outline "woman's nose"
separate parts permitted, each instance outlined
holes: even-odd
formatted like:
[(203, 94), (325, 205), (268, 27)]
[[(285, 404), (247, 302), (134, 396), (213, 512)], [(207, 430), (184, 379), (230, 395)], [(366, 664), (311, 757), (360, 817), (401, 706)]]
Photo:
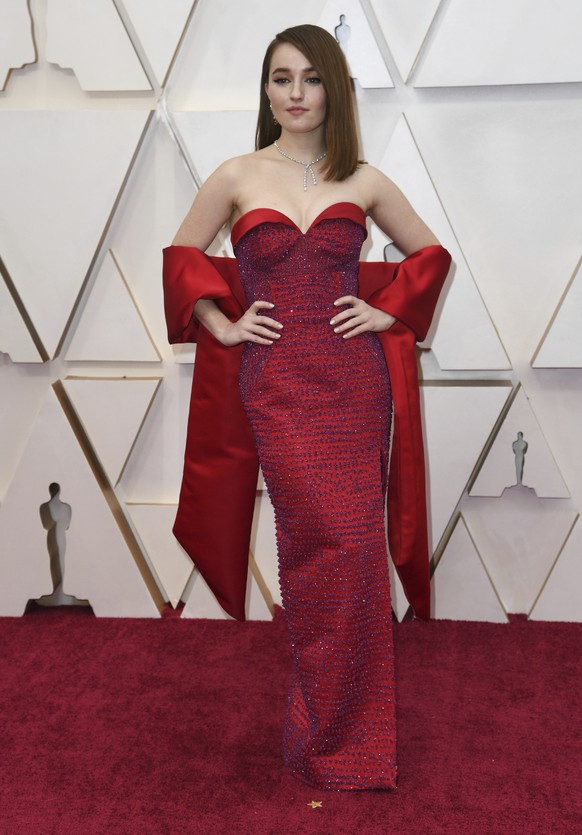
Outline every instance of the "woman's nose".
[(303, 98), (303, 86), (301, 80), (296, 80), (292, 83), (291, 92), (291, 98), (295, 100), (299, 100)]

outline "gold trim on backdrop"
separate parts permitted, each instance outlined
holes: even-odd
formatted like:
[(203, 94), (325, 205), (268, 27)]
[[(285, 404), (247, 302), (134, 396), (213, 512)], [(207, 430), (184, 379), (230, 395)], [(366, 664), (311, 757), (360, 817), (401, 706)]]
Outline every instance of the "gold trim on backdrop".
[(159, 587), (159, 583), (141, 550), (125, 515), (122, 506), (113, 489), (67, 394), (61, 381), (56, 381), (53, 385), (53, 389), (91, 469), (95, 479), (112, 513), (122, 535), (155, 605), (160, 613), (164, 607), (165, 602)]

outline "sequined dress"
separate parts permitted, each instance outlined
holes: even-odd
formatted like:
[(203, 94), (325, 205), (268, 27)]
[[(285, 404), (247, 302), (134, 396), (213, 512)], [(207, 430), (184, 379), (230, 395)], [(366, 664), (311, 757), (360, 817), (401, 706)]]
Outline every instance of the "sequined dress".
[(396, 740), (390, 591), (384, 521), (384, 506), (391, 413), (391, 389), (384, 356), (377, 335), (368, 333), (346, 340), (334, 332), (329, 320), (338, 312), (332, 301), (343, 295), (358, 294), (358, 258), (366, 233), (364, 212), (352, 203), (337, 203), (320, 214), (305, 234), (286, 216), (272, 209), (255, 209), (242, 216), (233, 227), (232, 240), (248, 304), (258, 299), (272, 301), (276, 306), (268, 313), (283, 324), (282, 337), (270, 347), (246, 342), (241, 365), (240, 385), (243, 403), (253, 429), (265, 482), (275, 510), (280, 582), (282, 601), (291, 643), (293, 663), (284, 734), (284, 757), (289, 771), (314, 787), (337, 789), (388, 789), (396, 786)]

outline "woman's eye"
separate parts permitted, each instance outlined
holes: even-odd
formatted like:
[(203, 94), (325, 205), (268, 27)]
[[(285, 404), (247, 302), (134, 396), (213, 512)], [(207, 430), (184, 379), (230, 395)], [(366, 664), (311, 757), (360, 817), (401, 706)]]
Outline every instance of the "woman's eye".
[(321, 79), (318, 77), (310, 77), (306, 79), (309, 83), (315, 84), (319, 84), (321, 83)]
[(274, 83), (277, 84), (284, 84), (288, 82), (288, 79), (284, 77), (281, 77), (274, 79)]

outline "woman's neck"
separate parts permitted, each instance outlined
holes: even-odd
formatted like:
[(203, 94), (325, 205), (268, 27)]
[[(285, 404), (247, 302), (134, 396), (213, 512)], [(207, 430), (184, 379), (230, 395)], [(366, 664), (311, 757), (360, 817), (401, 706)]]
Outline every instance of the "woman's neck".
[(280, 136), (277, 141), (280, 148), (288, 154), (307, 163), (320, 157), (325, 151), (324, 137), (322, 132), (301, 134), (282, 131)]

